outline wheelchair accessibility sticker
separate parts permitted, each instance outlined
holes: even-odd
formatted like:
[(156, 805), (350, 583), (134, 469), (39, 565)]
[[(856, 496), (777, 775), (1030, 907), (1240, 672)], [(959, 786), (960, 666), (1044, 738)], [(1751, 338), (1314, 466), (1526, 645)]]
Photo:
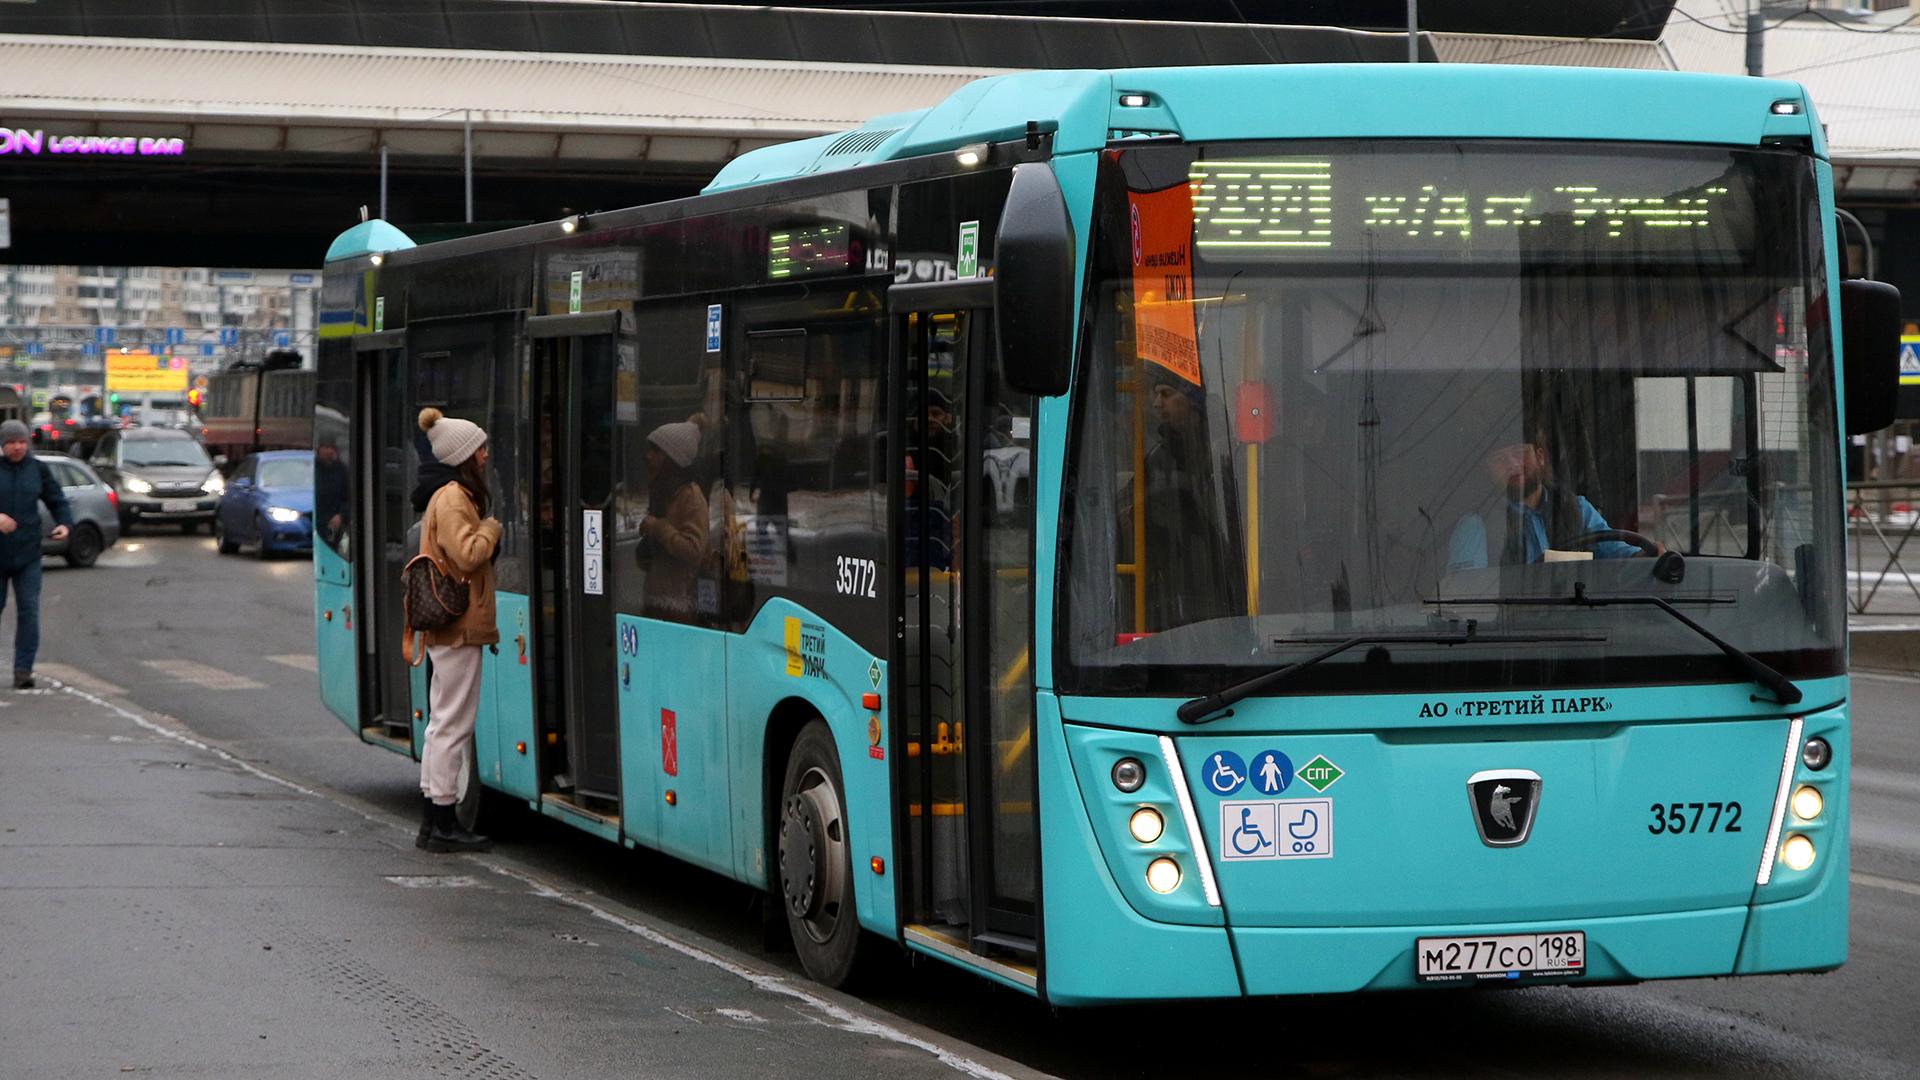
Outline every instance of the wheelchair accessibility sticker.
[(1215, 795), (1223, 797), (1232, 795), (1247, 782), (1246, 765), (1239, 755), (1231, 751), (1216, 751), (1208, 756), (1202, 770), (1205, 784)]
[(1333, 854), (1332, 799), (1228, 801), (1221, 803), (1220, 854), (1223, 861), (1331, 858)]

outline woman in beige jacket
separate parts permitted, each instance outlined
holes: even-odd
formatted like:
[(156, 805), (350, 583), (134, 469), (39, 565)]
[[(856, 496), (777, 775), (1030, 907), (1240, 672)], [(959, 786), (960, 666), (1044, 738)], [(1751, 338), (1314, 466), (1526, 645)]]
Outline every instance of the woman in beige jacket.
[(685, 421), (660, 425), (648, 435), (645, 452), (649, 475), (649, 505), (639, 527), (640, 542), (635, 555), (647, 572), (644, 615), (682, 622), (695, 622), (697, 580), (708, 558), (708, 502), (691, 470), (701, 442), (700, 427)]
[(417, 418), (439, 462), (456, 470), (458, 478), (441, 486), (430, 499), (421, 526), (421, 552), (435, 557), (446, 571), (467, 583), (470, 603), (464, 615), (450, 626), (426, 633), (427, 656), (431, 662), (429, 721), (421, 754), (421, 788), (425, 799), (423, 829), (416, 845), (435, 852), (488, 850), (492, 841), (461, 827), (455, 815), (460, 773), (472, 743), (479, 696), (483, 647), (497, 642), (492, 558), (502, 532), (500, 522), (487, 515), (491, 498), (484, 475), (488, 456), (486, 432), (471, 421), (444, 417), (439, 409), (425, 408)]

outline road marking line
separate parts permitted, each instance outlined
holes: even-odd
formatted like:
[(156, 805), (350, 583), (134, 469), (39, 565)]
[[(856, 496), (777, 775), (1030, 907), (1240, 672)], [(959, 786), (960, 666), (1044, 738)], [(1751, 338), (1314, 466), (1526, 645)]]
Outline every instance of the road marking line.
[[(212, 755), (266, 781), (315, 798), (323, 798), (319, 792), (268, 772), (226, 751), (151, 721), (119, 705), (73, 686), (66, 686), (63, 691), (116, 714), (150, 732)], [(357, 812), (366, 820), (379, 824), (392, 823), (362, 812)]]
[(189, 660), (142, 660), (143, 665), (179, 681), (192, 684), (213, 690), (229, 690), (262, 689), (266, 685), (257, 681)]
[(67, 664), (42, 662), (37, 665), (37, 672), (53, 677), (63, 683), (104, 696), (124, 696), (126, 691), (122, 688)]
[(467, 875), (390, 875), (383, 877), (385, 881), (405, 888), (420, 889), (445, 888), (474, 888), (483, 887), (477, 879)]
[(1850, 879), (1853, 883), (1920, 896), (1920, 884), (1917, 884), (1860, 872), (1851, 872)]
[(792, 983), (786, 977), (759, 972), (556, 889), (526, 873), (480, 858), (474, 859), (489, 870), (524, 884), (538, 896), (584, 911), (601, 920), (659, 946), (738, 977), (762, 991), (794, 998), (836, 1022), (828, 1025), (850, 1033), (869, 1035), (924, 1051), (952, 1069), (980, 1080), (1012, 1080), (1005, 1074), (900, 1029), (863, 1016)]
[(266, 659), (291, 668), (298, 668), (302, 671), (320, 671), (320, 658), (310, 653), (288, 653), (282, 656), (270, 656)]

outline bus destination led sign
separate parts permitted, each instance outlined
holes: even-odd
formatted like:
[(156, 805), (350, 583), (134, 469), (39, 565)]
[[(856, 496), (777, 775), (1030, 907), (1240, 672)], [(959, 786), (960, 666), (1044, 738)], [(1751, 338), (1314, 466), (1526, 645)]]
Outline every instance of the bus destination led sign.
[(186, 148), (184, 139), (165, 137), (48, 135), (42, 130), (0, 128), (0, 156), (82, 155), (87, 156), (182, 157)]
[(854, 266), (851, 231), (846, 223), (830, 223), (811, 226), (801, 226), (773, 231), (768, 238), (768, 275), (773, 281), (822, 273), (843, 272)]
[(1496, 171), (1508, 161), (1482, 162), (1466, 176), (1428, 183), (1417, 162), (1367, 162), (1352, 176), (1336, 179), (1346, 163), (1331, 157), (1195, 161), (1188, 175), (1196, 246), (1202, 253), (1254, 255), (1362, 250), (1374, 244), (1380, 253), (1409, 254), (1510, 248), (1516, 234), (1544, 229), (1557, 231), (1560, 244), (1578, 242), (1588, 250), (1673, 247), (1677, 234), (1697, 233), (1709, 246), (1726, 241), (1717, 234), (1730, 188), (1711, 181), (1680, 190), (1564, 179), (1537, 165), (1529, 176)]

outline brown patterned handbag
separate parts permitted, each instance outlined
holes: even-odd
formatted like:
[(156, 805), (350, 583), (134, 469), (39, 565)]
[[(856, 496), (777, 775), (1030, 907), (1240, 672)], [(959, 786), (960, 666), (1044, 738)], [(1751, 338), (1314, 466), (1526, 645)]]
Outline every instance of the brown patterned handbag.
[(450, 627), (465, 615), (470, 603), (470, 591), (467, 582), (454, 576), (440, 560), (430, 553), (433, 542), (431, 531), (423, 525), (419, 553), (403, 567), (401, 574), (403, 617), (408, 633), (403, 642), (403, 657), (410, 664), (417, 664), (425, 652), (414, 645), (416, 636)]

